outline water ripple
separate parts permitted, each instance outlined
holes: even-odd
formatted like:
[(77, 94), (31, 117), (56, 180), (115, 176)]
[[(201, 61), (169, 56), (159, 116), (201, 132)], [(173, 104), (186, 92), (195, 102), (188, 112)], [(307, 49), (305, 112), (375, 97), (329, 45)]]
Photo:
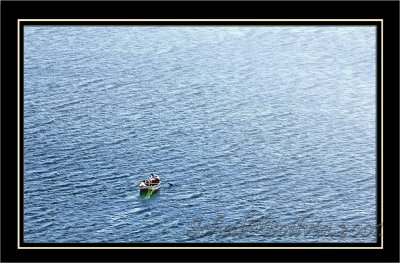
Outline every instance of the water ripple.
[[(376, 218), (375, 199), (375, 135), (375, 29), (367, 27), (103, 27), (47, 27), (33, 26), (25, 29), (24, 67), (24, 237), (27, 242), (334, 242), (375, 242), (373, 237), (320, 238), (308, 237), (267, 237), (246, 223), (260, 224), (275, 218), (280, 222), (293, 222), (307, 216), (312, 222), (322, 221), (334, 224), (373, 224)], [(158, 172), (162, 176), (163, 188), (150, 198), (139, 197), (137, 186), (151, 172)], [(190, 235), (198, 222), (203, 226), (195, 236)]]

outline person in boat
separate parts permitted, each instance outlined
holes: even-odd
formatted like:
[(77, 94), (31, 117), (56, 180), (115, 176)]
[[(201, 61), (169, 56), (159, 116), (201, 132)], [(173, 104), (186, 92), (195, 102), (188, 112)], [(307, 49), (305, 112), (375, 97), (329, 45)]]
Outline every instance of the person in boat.
[(150, 179), (150, 183), (153, 184), (158, 184), (160, 180), (157, 174), (156, 176), (154, 173), (151, 173)]
[(154, 173), (151, 173), (150, 176), (149, 180), (152, 182), (153, 180), (154, 182), (155, 176), (154, 178)]
[(160, 181), (160, 179), (158, 175), (154, 175), (154, 181), (155, 183), (159, 183)]
[(146, 186), (146, 183), (144, 179), (140, 184), (139, 186), (142, 187)]

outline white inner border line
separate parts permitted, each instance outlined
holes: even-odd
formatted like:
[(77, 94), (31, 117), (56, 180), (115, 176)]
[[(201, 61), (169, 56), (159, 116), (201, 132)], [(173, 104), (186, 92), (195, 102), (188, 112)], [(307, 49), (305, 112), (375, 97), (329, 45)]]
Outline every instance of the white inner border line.
[(384, 229), (383, 224), (384, 223), (383, 218), (383, 197), (384, 199), (383, 192), (383, 185), (384, 181), (383, 170), (383, 153), (384, 155), (383, 148), (383, 119), (384, 121), (383, 112), (383, 83), (384, 85), (383, 76), (384, 72), (383, 69), (384, 65), (383, 60), (383, 51), (384, 53), (383, 46), (383, 36), (384, 32), (383, 27), (383, 18), (381, 21), (381, 150), (381, 200), (381, 224), (380, 228), (381, 232), (381, 246), (383, 250), (383, 233)]
[(17, 106), (18, 104), (17, 113), (17, 144), (18, 148), (17, 153), (17, 166), (18, 164), (17, 173), (17, 183), (18, 187), (17, 192), (18, 192), (17, 197), (17, 217), (18, 215), (17, 222), (17, 232), (18, 236), (17, 241), (18, 248), (20, 248), (20, 21), (18, 21), (17, 38), (17, 60), (18, 58), (17, 67), (17, 99), (18, 99)]
[(55, 22), (59, 21), (76, 22), (136, 22), (134, 21), (141, 22), (201, 22), (256, 22), (269, 21), (292, 22), (300, 22), (298, 21), (305, 22), (332, 22), (330, 21), (339, 22), (366, 22), (370, 21), (375, 22), (383, 22), (383, 19), (18, 19), (18, 21), (27, 22)]
[(17, 171), (18, 196), (17, 197), (17, 223), (17, 248), (20, 249), (383, 249), (383, 224), (381, 227), (381, 247), (316, 247), (274, 247), (270, 246), (266, 247), (195, 247), (177, 247), (179, 246), (168, 247), (96, 247), (22, 247), (20, 237), (20, 152), (20, 30), (21, 22), (93, 22), (269, 22), (267, 21), (276, 22), (380, 22), (381, 32), (381, 117), (381, 200), (381, 223), (383, 223), (383, 19), (17, 19), (17, 48), (18, 46), (17, 55), (17, 79), (17, 86), (18, 107), (17, 112), (18, 116), (17, 133), (18, 138), (17, 139), (18, 152), (17, 161), (18, 166)]

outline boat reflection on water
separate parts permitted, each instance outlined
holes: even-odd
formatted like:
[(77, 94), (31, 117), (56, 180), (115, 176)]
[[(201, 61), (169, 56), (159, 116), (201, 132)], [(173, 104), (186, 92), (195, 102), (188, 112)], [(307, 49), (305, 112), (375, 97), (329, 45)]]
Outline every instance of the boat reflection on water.
[(151, 189), (148, 190), (140, 191), (140, 197), (144, 199), (146, 199), (156, 196), (159, 191), (160, 190), (149, 190)]

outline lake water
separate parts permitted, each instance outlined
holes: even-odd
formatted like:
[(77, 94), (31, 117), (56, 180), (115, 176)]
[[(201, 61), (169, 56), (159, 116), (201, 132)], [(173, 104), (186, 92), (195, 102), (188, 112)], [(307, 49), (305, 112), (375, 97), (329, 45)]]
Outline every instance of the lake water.
[[(91, 26), (24, 26), (24, 242), (332, 242), (375, 242), (376, 206), (376, 33), (374, 27), (316, 26)], [(149, 199), (139, 196), (138, 183), (149, 176), (152, 171), (162, 176), (163, 188)], [(315, 231), (325, 227), (331, 227), (328, 232)]]

